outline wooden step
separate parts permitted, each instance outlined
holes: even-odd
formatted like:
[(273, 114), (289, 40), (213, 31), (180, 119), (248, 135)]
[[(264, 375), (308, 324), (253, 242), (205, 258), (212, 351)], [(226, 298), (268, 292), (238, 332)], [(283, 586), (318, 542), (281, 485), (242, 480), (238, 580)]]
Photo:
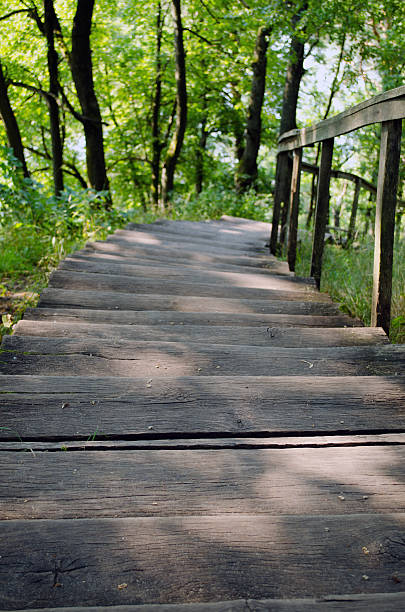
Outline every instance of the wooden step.
[(24, 314), (24, 320), (37, 321), (52, 321), (64, 323), (80, 322), (95, 323), (106, 323), (130, 325), (168, 325), (175, 324), (192, 325), (262, 327), (361, 327), (362, 323), (358, 320), (343, 314), (335, 315), (311, 315), (307, 314), (299, 315), (280, 314), (222, 313), (206, 313), (167, 311), (102, 310), (79, 308), (27, 308)]
[(122, 264), (134, 266), (157, 266), (161, 269), (172, 268), (179, 271), (183, 270), (190, 273), (193, 271), (214, 273), (215, 271), (226, 272), (251, 273), (258, 275), (269, 275), (269, 273), (286, 276), (294, 278), (294, 273), (290, 272), (286, 262), (280, 261), (275, 258), (269, 258), (265, 266), (258, 267), (246, 265), (247, 266), (228, 263), (223, 263), (213, 262), (205, 264), (197, 261), (187, 261), (176, 259), (157, 257), (134, 257), (111, 253), (105, 253), (98, 251), (94, 251), (88, 248), (84, 248), (72, 253), (70, 256), (76, 260), (82, 260), (97, 263), (104, 263)]
[(233, 599), (285, 597), (318, 597), (322, 595), (373, 592), (397, 593), (402, 588), (395, 578), (402, 579), (405, 514), (349, 514), (342, 516), (321, 515), (305, 516), (226, 513), (212, 516), (175, 516), (159, 517), (10, 521), (0, 523), (0, 535), (3, 541), (0, 577), (3, 586), (0, 596), (0, 606), (5, 609), (43, 606), (45, 602), (53, 606), (95, 605), (99, 606), (140, 603), (182, 603), (216, 601), (219, 597)]
[(288, 301), (281, 299), (278, 292), (272, 293), (272, 299), (253, 300), (245, 298), (241, 299), (186, 296), (174, 296), (158, 294), (137, 294), (109, 291), (97, 291), (90, 289), (76, 290), (50, 287), (42, 290), (39, 302), (39, 307), (67, 307), (89, 309), (100, 309), (100, 307), (111, 310), (119, 310), (148, 311), (152, 310), (203, 313), (273, 314), (302, 315), (335, 315), (339, 314), (338, 306), (330, 301), (317, 302), (307, 300), (307, 295), (303, 301)]
[(162, 342), (148, 342), (111, 339), (30, 337), (15, 335), (4, 339), (0, 360), (0, 374), (74, 375), (112, 375), (123, 377), (224, 376), (287, 376), (345, 376), (398, 375), (405, 371), (405, 347), (382, 346), (315, 348), (268, 348), (244, 346)]
[(59, 269), (51, 274), (49, 281), (49, 287), (82, 290), (111, 291), (127, 293), (181, 295), (190, 296), (213, 297), (240, 299), (271, 299), (324, 302), (331, 301), (328, 295), (317, 292), (312, 285), (296, 285), (293, 290), (287, 286), (289, 279), (280, 276), (280, 282), (274, 281), (269, 289), (257, 289), (248, 287), (226, 286), (222, 284), (207, 283), (159, 278), (138, 277), (112, 274), (77, 272)]
[(23, 319), (16, 324), (14, 333), (18, 335), (35, 336), (82, 338), (88, 337), (121, 340), (130, 340), (164, 342), (183, 342), (273, 347), (323, 347), (346, 346), (382, 345), (390, 343), (382, 328), (349, 327), (345, 328), (321, 328), (261, 327), (186, 325), (125, 325), (98, 323), (93, 324), (74, 322), (66, 324), (52, 321), (32, 321)]
[(209, 249), (195, 248), (194, 244), (188, 244), (180, 249), (177, 243), (169, 245), (167, 244), (153, 245), (131, 243), (117, 240), (107, 242), (103, 241), (87, 243), (86, 248), (92, 252), (99, 252), (107, 254), (118, 254), (129, 257), (138, 257), (156, 258), (160, 261), (176, 260), (186, 263), (198, 262), (203, 264), (218, 263), (224, 262), (228, 265), (239, 265), (266, 268), (272, 260), (268, 255), (254, 256), (238, 252), (231, 253), (227, 250), (221, 254), (219, 251), (213, 252)]
[(2, 415), (1, 440), (15, 440), (90, 439), (94, 434), (122, 438), (160, 437), (224, 436), (289, 434), (290, 435), (384, 433), (405, 432), (405, 380), (404, 376), (358, 377), (341, 376), (333, 377), (308, 376), (242, 377), (238, 376), (165, 378), (155, 377), (138, 379), (130, 378), (79, 376), (14, 376), (2, 375), (1, 379), (0, 408)]
[(142, 265), (134, 265), (123, 263), (112, 263), (84, 260), (80, 258), (68, 257), (59, 264), (59, 270), (67, 270), (78, 272), (105, 274), (120, 276), (141, 277), (150, 279), (183, 280), (199, 284), (220, 284), (224, 286), (244, 287), (254, 289), (277, 289), (298, 291), (302, 290), (315, 289), (315, 284), (311, 280), (298, 277), (291, 277), (267, 273), (267, 274), (251, 272), (224, 272), (219, 270), (209, 271), (203, 271), (191, 270), (183, 266), (178, 267), (160, 266), (156, 264)]
[(384, 513), (405, 512), (405, 446), (347, 447), (215, 450), (91, 450), (89, 446), (85, 452), (60, 451), (25, 453), (0, 451), (0, 468), (4, 490), (0, 512), (0, 520), (126, 517), (231, 514), (256, 512), (258, 524), (262, 515), (334, 515), (357, 514)]
[(245, 599), (185, 604), (155, 604), (133, 605), (74, 607), (64, 608), (46, 608), (25, 610), (25, 612), (173, 612), (177, 611), (182, 612), (288, 612), (383, 612), (397, 612), (405, 608), (405, 591), (396, 593), (385, 593), (338, 595), (330, 595), (316, 598), (296, 599), (263, 599), (257, 600)]
[(237, 247), (244, 246), (251, 246), (255, 247), (269, 240), (270, 234), (270, 224), (265, 231), (261, 230), (247, 231), (245, 229), (235, 226), (229, 226), (223, 223), (215, 224), (208, 224), (183, 221), (177, 222), (174, 221), (161, 223), (157, 222), (150, 224), (129, 223), (123, 231), (146, 232), (156, 235), (168, 236), (173, 238), (177, 238), (181, 241), (186, 237), (190, 239), (198, 238), (200, 240), (214, 241), (221, 245), (226, 244), (236, 245)]
[(151, 246), (155, 248), (158, 247), (164, 252), (165, 248), (171, 249), (175, 248), (181, 252), (194, 249), (207, 254), (231, 256), (233, 255), (248, 256), (265, 260), (268, 254), (265, 244), (261, 245), (253, 244), (250, 246), (229, 242), (224, 244), (222, 241), (218, 240), (207, 239), (186, 235), (181, 240), (177, 237), (169, 234), (135, 231), (121, 230), (116, 230), (113, 234), (109, 235), (106, 240), (109, 243), (130, 247), (135, 246), (142, 247)]

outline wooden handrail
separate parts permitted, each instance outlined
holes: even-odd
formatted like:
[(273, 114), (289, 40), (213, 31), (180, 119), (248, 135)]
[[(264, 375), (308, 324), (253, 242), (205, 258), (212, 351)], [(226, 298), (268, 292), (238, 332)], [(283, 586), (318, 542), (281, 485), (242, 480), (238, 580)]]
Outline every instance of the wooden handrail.
[(278, 152), (289, 151), (342, 135), (374, 123), (380, 123), (391, 120), (404, 118), (405, 112), (405, 85), (378, 95), (347, 110), (335, 116), (308, 127), (293, 130), (283, 133), (279, 139)]
[[(295, 269), (297, 227), (300, 183), (300, 172), (304, 169), (313, 173), (318, 172), (318, 185), (311, 266), (311, 274), (320, 288), (325, 232), (329, 216), (329, 193), (331, 176), (354, 181), (356, 186), (351, 219), (348, 233), (349, 239), (353, 234), (360, 190), (361, 186), (376, 195), (376, 214), (372, 313), (371, 318), (372, 326), (381, 326), (389, 334), (392, 285), (392, 270), (396, 199), (399, 169), (402, 120), (405, 116), (405, 85), (383, 93), (345, 111), (336, 116), (309, 127), (284, 133), (279, 138), (278, 154), (280, 158), (288, 157), (290, 151), (294, 152), (294, 170), (292, 174), (288, 212), (288, 250), (287, 254), (290, 270)], [(378, 181), (377, 188), (367, 181), (353, 174), (332, 170), (332, 162), (334, 138), (373, 123), (382, 123)], [(302, 148), (322, 141), (321, 156), (319, 169), (302, 161)], [(278, 223), (274, 224), (274, 216), (278, 219), (275, 201), (272, 232), (270, 239), (270, 249), (273, 254), (277, 240)], [(284, 177), (284, 182), (291, 180)]]

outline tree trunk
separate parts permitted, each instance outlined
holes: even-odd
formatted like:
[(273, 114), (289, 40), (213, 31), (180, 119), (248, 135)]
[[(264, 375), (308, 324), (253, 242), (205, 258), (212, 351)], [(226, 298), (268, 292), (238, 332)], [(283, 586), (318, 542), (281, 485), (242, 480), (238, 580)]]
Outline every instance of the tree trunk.
[(156, 32), (156, 65), (155, 88), (152, 112), (152, 196), (155, 207), (157, 207), (159, 202), (160, 174), (160, 165), (162, 146), (159, 121), (160, 117), (162, 90), (162, 75), (161, 48), (163, 27), (163, 23), (161, 1), (158, 0), (157, 5)]
[(167, 152), (162, 172), (162, 182), (161, 197), (163, 206), (167, 207), (174, 185), (174, 176), (175, 170), (182, 146), (187, 122), (187, 100), (186, 77), (185, 56), (183, 40), (183, 29), (181, 17), (181, 4), (180, 0), (172, 0), (172, 13), (174, 24), (175, 57), (176, 67), (176, 127)]
[(55, 49), (54, 38), (54, 32), (56, 28), (56, 17), (53, 2), (53, 0), (44, 0), (44, 26), (47, 43), (47, 58), (49, 77), (49, 89), (48, 104), (50, 119), (50, 127), (52, 147), (52, 156), (54, 189), (55, 195), (59, 195), (64, 189), (63, 173), (62, 169), (63, 163), (63, 146), (61, 137), (58, 100), (59, 90), (58, 63), (58, 56)]
[(268, 36), (270, 32), (269, 28), (261, 27), (258, 32), (256, 42), (253, 65), (252, 63), (253, 72), (245, 135), (245, 145), (242, 157), (239, 164), (235, 179), (237, 191), (242, 192), (248, 190), (256, 180), (257, 176), (257, 157), (260, 145), (261, 133), (261, 114), (265, 90), (266, 68), (267, 60), (266, 56), (268, 45)]
[[(280, 134), (296, 128), (296, 111), (300, 85), (302, 77), (304, 73), (303, 65), (304, 61), (304, 43), (300, 37), (293, 35), (290, 48), (290, 58), (287, 70), (284, 88), (280, 126)], [(276, 174), (274, 196), (272, 228), (270, 240), (270, 247), (271, 253), (276, 254), (278, 247), (278, 228), (280, 216), (281, 206), (287, 210), (289, 203), (289, 190), (291, 179), (291, 170), (292, 164), (288, 163), (288, 153), (280, 153), (277, 157)], [(295, 30), (308, 6), (307, 2), (304, 2), (302, 7), (293, 17), (292, 22)]]
[(14, 156), (21, 162), (23, 172), (25, 179), (30, 177), (26, 162), (20, 133), (17, 121), (8, 96), (8, 87), (3, 72), (1, 62), (0, 64), (0, 114), (3, 120), (5, 126), (8, 142), (10, 147), (13, 151)]
[(91, 24), (94, 5), (94, 0), (77, 0), (77, 7), (74, 19), (72, 33), (71, 70), (83, 116), (83, 123), (86, 142), (86, 159), (89, 182), (96, 191), (108, 191), (105, 204), (107, 209), (111, 207), (111, 197), (109, 193), (109, 183), (106, 172), (101, 114), (94, 88), (90, 41)]
[[(202, 192), (204, 176), (204, 157), (207, 143), (208, 133), (206, 129), (207, 121), (207, 115), (204, 115), (201, 121), (200, 135), (199, 142), (196, 153), (196, 184), (195, 186), (197, 196)], [(206, 108), (206, 98), (204, 95), (204, 111)]]

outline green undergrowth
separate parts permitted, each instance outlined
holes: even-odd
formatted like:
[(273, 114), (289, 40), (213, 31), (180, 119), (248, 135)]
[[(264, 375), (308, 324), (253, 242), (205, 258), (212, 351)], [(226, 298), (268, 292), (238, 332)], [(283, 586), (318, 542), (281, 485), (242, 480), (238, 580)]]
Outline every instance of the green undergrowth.
[(26, 308), (36, 306), (41, 290), (47, 285), (49, 275), (68, 254), (83, 247), (86, 242), (104, 239), (118, 228), (124, 227), (128, 222), (150, 223), (159, 218), (199, 220), (219, 218), (222, 214), (265, 220), (269, 219), (269, 202), (266, 196), (260, 197), (253, 193), (238, 197), (233, 191), (216, 186), (207, 188), (202, 194), (183, 199), (174, 197), (172, 206), (166, 211), (145, 211), (140, 205), (116, 208), (107, 212), (103, 205), (104, 193), (95, 193), (91, 190), (67, 190), (58, 197), (49, 195), (43, 186), (35, 181), (24, 179), (18, 169), (18, 162), (9, 154), (8, 163), (0, 166), (0, 219), (0, 336), (12, 332), (14, 326), (21, 318)]
[[(329, 293), (333, 300), (339, 303), (343, 311), (362, 320), (366, 325), (370, 325), (373, 276), (373, 260), (374, 244), (371, 237), (367, 237), (360, 243), (356, 243), (352, 247), (345, 249), (338, 245), (325, 245), (322, 270), (321, 290)], [(391, 342), (398, 343), (405, 343), (405, 267), (403, 263), (405, 259), (405, 245), (403, 240), (396, 242), (394, 251), (393, 284), (390, 338)], [(310, 233), (301, 230), (297, 257), (296, 274), (300, 276), (309, 276), (312, 244)]]

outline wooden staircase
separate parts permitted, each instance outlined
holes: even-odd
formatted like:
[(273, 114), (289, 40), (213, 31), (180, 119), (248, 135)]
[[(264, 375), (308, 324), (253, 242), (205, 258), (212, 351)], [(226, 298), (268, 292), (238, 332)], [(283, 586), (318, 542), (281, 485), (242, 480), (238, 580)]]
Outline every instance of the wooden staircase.
[(195, 611), (398, 611), (405, 608), (405, 349), (391, 345), (381, 328), (367, 328), (342, 313), (311, 281), (292, 276), (286, 264), (267, 255), (268, 224), (229, 217), (210, 222), (160, 221), (150, 225), (132, 225), (67, 257), (53, 274), (37, 308), (28, 310), (12, 336), (4, 338), (0, 360), (0, 517), (0, 610), (43, 609), (142, 611), (189, 609)]

